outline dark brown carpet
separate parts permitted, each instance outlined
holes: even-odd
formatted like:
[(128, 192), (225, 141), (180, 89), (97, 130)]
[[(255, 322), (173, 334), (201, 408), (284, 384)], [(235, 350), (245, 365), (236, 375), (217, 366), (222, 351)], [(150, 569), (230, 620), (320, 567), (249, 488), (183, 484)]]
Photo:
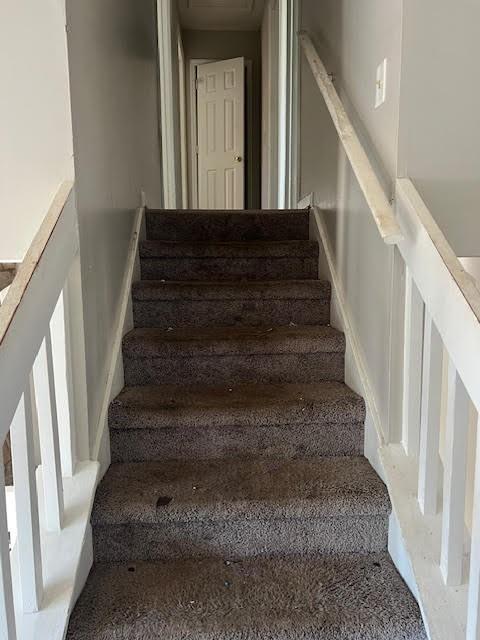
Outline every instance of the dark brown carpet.
[(147, 212), (147, 239), (140, 247), (143, 280), (132, 287), (135, 328), (125, 337), (123, 347), (125, 388), (111, 405), (109, 416), (113, 462), (97, 491), (92, 518), (95, 564), (70, 621), (68, 640), (426, 640), (418, 606), (387, 555), (390, 504), (387, 489), (363, 456), (365, 403), (344, 384), (345, 336), (329, 326), (330, 284), (318, 281), (318, 246), (308, 239), (309, 211), (287, 211), (177, 211)]

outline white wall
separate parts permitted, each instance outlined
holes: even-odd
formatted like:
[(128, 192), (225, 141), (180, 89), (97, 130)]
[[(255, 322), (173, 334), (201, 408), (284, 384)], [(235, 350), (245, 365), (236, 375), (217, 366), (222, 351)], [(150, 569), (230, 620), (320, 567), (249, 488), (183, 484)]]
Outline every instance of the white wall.
[[(253, 112), (254, 147), (253, 151), (255, 171), (252, 192), (253, 190), (254, 206), (260, 206), (260, 194), (261, 116), (261, 43), (260, 32), (254, 31), (203, 31), (183, 30), (183, 41), (185, 57), (187, 68), (187, 111), (189, 115), (187, 121), (189, 150), (191, 142), (190, 111), (191, 107), (190, 84), (190, 59), (206, 59), (217, 60), (228, 59), (242, 56), (253, 61), (254, 107)], [(191, 154), (189, 152), (189, 176), (192, 172)]]
[(474, 0), (421, 0), (404, 0), (405, 9), (404, 26), (404, 57), (402, 75), (402, 94), (400, 132), (400, 173), (412, 179), (458, 256), (480, 256), (480, 90), (478, 64), (480, 57), (480, 3)]
[(23, 258), (61, 182), (73, 177), (72, 140), (65, 26), (65, 0), (49, 0), (43, 3), (36, 0), (3, 0), (0, 4), (0, 40), (1, 44), (0, 71), (1, 84), (0, 103), (0, 261), (18, 261)]
[[(392, 311), (395, 295), (392, 289), (394, 252), (381, 241), (370, 212), (339, 142), (331, 120), (307, 63), (301, 56), (301, 128), (300, 191), (303, 196), (313, 191), (316, 203), (323, 208), (337, 276), (345, 294), (351, 323), (360, 347), (380, 420), (385, 432), (401, 417), (392, 414), (395, 404), (390, 402), (391, 376), (396, 377), (402, 361), (389, 351), (390, 336), (394, 315)], [(377, 169), (387, 191), (391, 189), (396, 173), (397, 141), (402, 22), (402, 0), (321, 0), (303, 0), (302, 27), (310, 32), (329, 71), (334, 73), (336, 86), (367, 148), (371, 160)], [(374, 109), (376, 67), (385, 57), (389, 60), (387, 101), (379, 110)], [(355, 372), (347, 365), (347, 381), (361, 393)]]
[(132, 228), (134, 210), (141, 203), (141, 190), (145, 189), (148, 205), (161, 206), (161, 181), (157, 102), (157, 66), (156, 25), (154, 0), (139, 2), (135, 0), (67, 0), (67, 11), (75, 164), (82, 257), (90, 423), (90, 444), (95, 440), (112, 347), (113, 329), (118, 313), (128, 245)]

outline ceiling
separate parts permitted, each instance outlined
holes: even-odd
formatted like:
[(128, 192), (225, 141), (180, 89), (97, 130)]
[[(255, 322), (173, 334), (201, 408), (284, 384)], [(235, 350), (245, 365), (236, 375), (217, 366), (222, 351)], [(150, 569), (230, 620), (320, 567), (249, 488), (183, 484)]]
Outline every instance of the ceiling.
[(178, 0), (178, 5), (181, 24), (183, 28), (198, 30), (258, 30), (261, 25), (265, 0)]

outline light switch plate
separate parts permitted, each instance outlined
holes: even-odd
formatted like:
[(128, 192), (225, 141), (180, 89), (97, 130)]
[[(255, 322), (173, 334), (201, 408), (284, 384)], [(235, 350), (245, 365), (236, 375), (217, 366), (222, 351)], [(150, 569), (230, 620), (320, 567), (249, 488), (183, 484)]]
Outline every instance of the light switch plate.
[(381, 64), (377, 67), (376, 78), (375, 106), (376, 109), (380, 107), (384, 103), (386, 99), (387, 68), (387, 59), (384, 59)]

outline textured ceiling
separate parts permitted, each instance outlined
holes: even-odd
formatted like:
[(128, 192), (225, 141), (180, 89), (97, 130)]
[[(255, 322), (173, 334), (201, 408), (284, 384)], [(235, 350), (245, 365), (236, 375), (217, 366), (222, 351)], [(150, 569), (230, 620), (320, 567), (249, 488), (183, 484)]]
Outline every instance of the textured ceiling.
[(260, 28), (264, 7), (264, 0), (178, 0), (179, 15), (182, 26), (187, 29), (210, 30), (256, 30)]

